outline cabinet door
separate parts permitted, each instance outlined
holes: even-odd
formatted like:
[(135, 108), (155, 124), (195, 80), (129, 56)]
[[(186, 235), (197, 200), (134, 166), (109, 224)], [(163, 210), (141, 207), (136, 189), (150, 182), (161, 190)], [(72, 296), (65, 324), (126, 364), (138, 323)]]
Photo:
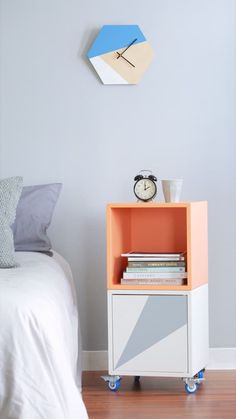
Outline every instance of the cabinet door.
[(112, 295), (112, 343), (111, 347), (113, 371), (116, 373), (127, 373), (138, 372), (149, 375), (153, 372), (166, 373), (187, 373), (188, 367), (187, 322), (187, 296), (183, 295)]

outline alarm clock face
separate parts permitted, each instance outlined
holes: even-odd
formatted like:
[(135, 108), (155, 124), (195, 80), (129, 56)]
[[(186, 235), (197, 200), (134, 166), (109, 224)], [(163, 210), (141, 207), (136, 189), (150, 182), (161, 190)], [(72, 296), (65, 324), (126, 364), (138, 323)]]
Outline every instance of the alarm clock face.
[(104, 84), (137, 84), (141, 79), (144, 73), (152, 61), (153, 55), (153, 50), (140, 29), (138, 25), (105, 25), (101, 29), (87, 54), (90, 61)]
[(142, 178), (135, 183), (134, 188), (134, 192), (136, 197), (140, 200), (145, 201), (143, 202), (148, 201), (154, 198), (156, 194), (157, 190), (155, 182), (150, 179), (146, 178)]

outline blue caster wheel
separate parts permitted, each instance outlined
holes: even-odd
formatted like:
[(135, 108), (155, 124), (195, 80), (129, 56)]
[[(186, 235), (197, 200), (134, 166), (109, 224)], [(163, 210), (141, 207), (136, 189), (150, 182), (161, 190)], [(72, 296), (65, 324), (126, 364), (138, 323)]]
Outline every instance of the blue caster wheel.
[(204, 379), (204, 374), (205, 370), (203, 369), (204, 370), (200, 370), (194, 377), (196, 381), (197, 384), (200, 385)]
[(111, 391), (115, 392), (119, 390), (121, 383), (120, 385), (120, 380), (115, 381), (117, 382), (110, 382), (109, 380), (108, 385), (108, 386)]
[(194, 383), (190, 385), (189, 384), (185, 384), (185, 389), (187, 393), (195, 393), (197, 391), (198, 387), (199, 386), (195, 383)]
[(197, 378), (202, 379), (204, 378), (204, 370), (202, 370), (197, 373)]

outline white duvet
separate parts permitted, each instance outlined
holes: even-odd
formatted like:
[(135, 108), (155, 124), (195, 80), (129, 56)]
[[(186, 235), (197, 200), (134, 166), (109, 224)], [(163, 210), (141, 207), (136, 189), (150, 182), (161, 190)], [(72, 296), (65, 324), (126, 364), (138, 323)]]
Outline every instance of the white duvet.
[(77, 345), (80, 340), (78, 328), (78, 316), (72, 278), (67, 263), (58, 255), (51, 257), (37, 253), (17, 252), (19, 267), (12, 269), (0, 269), (0, 419), (83, 419), (88, 418), (82, 399), (80, 391), (80, 369), (78, 365), (78, 354), (80, 360), (80, 350)]

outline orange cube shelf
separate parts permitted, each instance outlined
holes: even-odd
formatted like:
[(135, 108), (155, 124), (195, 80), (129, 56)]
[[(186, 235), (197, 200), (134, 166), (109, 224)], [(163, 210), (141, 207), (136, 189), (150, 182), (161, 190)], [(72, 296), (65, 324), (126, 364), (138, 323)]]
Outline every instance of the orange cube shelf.
[[(107, 283), (108, 289), (131, 290), (190, 290), (198, 287), (208, 282), (208, 237), (207, 214), (207, 202), (202, 201), (198, 202), (166, 203), (134, 203), (108, 204), (107, 209)], [(186, 262), (186, 270), (188, 274), (187, 284), (175, 286), (169, 285), (125, 285), (121, 284), (121, 279), (124, 271), (127, 265), (127, 258), (121, 256), (122, 253), (131, 252), (169, 253), (185, 252)]]

